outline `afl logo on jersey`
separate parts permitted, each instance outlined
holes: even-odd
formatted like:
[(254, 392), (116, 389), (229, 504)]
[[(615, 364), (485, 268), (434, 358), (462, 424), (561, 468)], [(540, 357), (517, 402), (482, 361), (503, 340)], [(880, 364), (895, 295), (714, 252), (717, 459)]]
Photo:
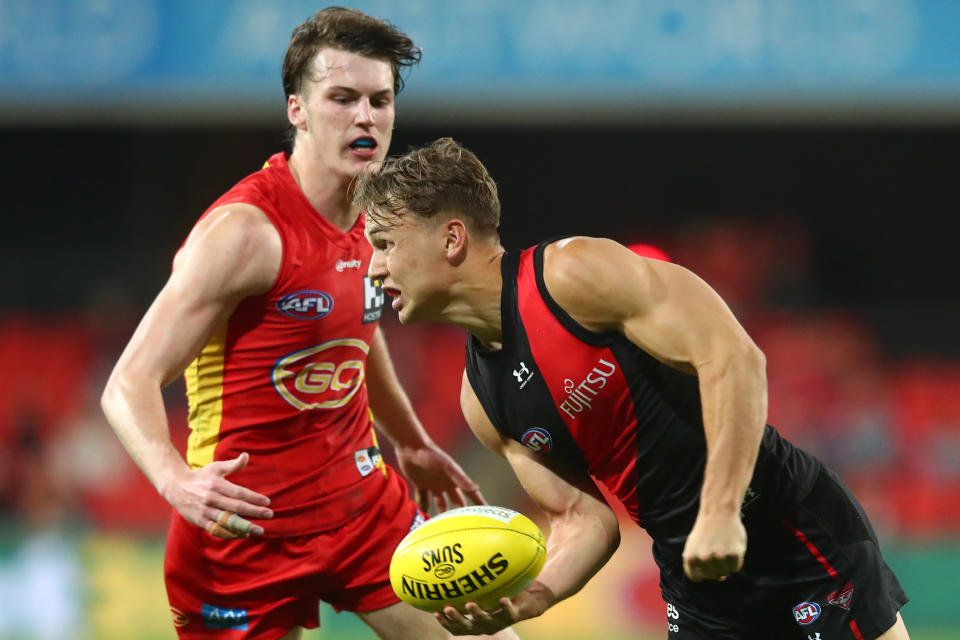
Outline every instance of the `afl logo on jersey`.
[(804, 602), (797, 605), (792, 609), (797, 623), (802, 626), (806, 626), (811, 624), (819, 618), (821, 611), (820, 605), (815, 602)]
[(289, 317), (307, 320), (315, 320), (325, 317), (332, 311), (334, 304), (333, 297), (325, 292), (314, 290), (303, 290), (286, 295), (276, 303), (278, 310)]
[(521, 442), (528, 447), (537, 452), (549, 452), (552, 448), (552, 437), (546, 430), (539, 427), (528, 428), (521, 436)]

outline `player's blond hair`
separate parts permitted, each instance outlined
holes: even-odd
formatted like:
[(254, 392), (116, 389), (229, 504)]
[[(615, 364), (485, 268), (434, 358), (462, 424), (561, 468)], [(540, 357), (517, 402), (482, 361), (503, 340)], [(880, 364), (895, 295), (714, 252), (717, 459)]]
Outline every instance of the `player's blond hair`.
[(391, 226), (404, 213), (411, 213), (425, 219), (446, 215), (462, 216), (474, 231), (496, 233), (500, 218), (500, 204), (496, 184), (476, 155), (449, 137), (443, 137), (426, 146), (412, 149), (403, 156), (387, 158), (377, 170), (363, 173), (357, 180), (354, 190), (354, 204), (376, 223), (385, 226)]

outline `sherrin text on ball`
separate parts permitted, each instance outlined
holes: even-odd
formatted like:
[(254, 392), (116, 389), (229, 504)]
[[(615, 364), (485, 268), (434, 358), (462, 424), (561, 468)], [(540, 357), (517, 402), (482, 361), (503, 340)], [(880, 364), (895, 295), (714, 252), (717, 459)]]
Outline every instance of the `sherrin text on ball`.
[(546, 556), (545, 538), (537, 525), (521, 513), (505, 508), (485, 505), (453, 509), (431, 519), (407, 535), (395, 550), (390, 567), (390, 578), (393, 589), (404, 602), (425, 611), (438, 611), (449, 605), (462, 610), (466, 602), (475, 602), (484, 609), (493, 610), (500, 607), (499, 598), (515, 596), (534, 580), (543, 566)]

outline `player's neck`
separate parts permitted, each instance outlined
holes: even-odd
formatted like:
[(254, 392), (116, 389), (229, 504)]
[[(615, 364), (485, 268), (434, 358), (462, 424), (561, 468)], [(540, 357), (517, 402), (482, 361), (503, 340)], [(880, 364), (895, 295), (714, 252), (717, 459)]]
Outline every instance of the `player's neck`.
[(498, 244), (494, 250), (474, 255), (467, 258), (474, 263), (462, 265), (458, 272), (462, 275), (450, 286), (450, 300), (441, 313), (441, 321), (466, 329), (485, 346), (491, 349), (501, 348), (502, 332), (501, 297), (502, 291), (501, 259), (505, 250)]
[(306, 153), (298, 154), (296, 150), (289, 157), (288, 165), (292, 175), (307, 199), (318, 213), (343, 232), (349, 231), (356, 223), (358, 212), (352, 205), (349, 189), (352, 178), (338, 175), (325, 169), (321, 163)]

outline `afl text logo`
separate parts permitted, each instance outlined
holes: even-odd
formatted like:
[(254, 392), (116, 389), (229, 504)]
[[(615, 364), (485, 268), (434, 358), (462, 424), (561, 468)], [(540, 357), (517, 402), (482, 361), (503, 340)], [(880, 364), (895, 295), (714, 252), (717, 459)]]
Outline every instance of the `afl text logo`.
[(345, 338), (330, 341), (286, 355), (276, 362), (270, 372), (271, 380), (275, 389), (287, 402), (299, 410), (328, 409), (337, 408), (346, 405), (362, 387), (365, 376), (365, 359), (370, 347), (364, 341), (352, 338)]
[(528, 447), (537, 452), (549, 452), (552, 448), (552, 437), (546, 430), (538, 427), (527, 428), (521, 436), (521, 442)]
[(307, 320), (315, 320), (327, 316), (333, 309), (334, 301), (332, 296), (325, 292), (314, 290), (301, 290), (285, 296), (276, 303), (278, 310), (289, 317)]
[(802, 626), (806, 626), (811, 624), (819, 618), (821, 611), (820, 605), (815, 602), (804, 602), (795, 606), (793, 609), (794, 616), (797, 623)]

